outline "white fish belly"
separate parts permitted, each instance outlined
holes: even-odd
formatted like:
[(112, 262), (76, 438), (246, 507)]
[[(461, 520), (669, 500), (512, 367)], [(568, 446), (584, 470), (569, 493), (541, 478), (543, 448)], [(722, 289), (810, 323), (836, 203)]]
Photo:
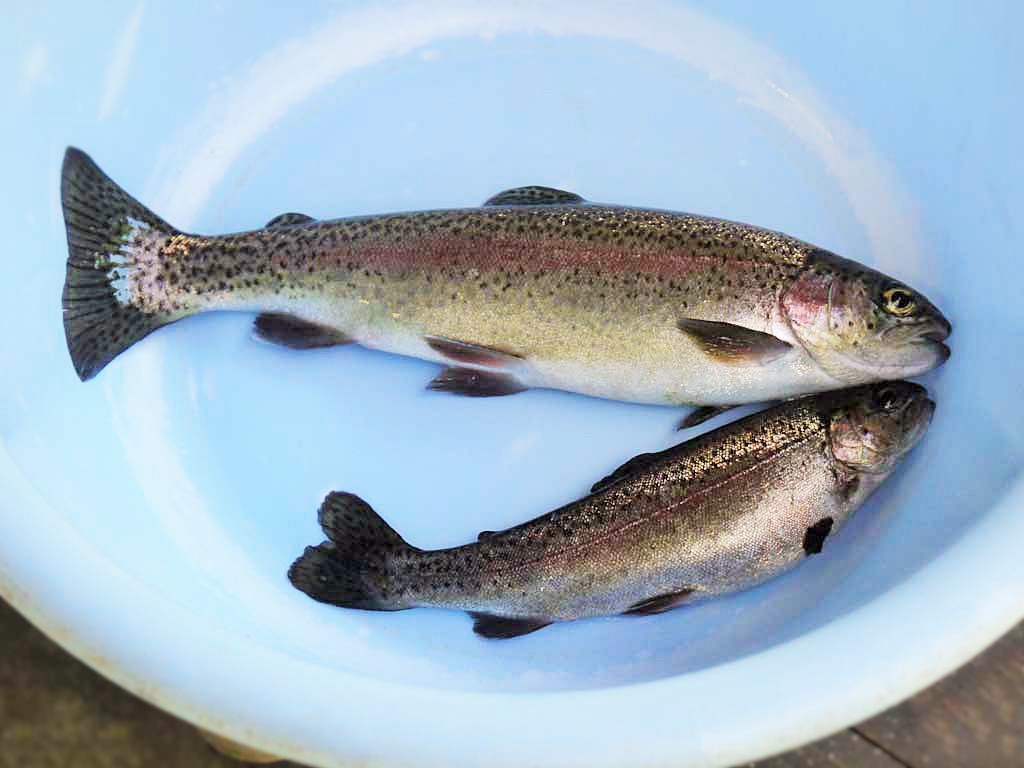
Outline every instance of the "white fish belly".
[(405, 323), (402, 317), (384, 317), (356, 301), (333, 299), (285, 301), (259, 307), (263, 311), (282, 311), (341, 330), (357, 343), (369, 348), (431, 361), (444, 365), (475, 368), (511, 377), (525, 388), (551, 388), (614, 400), (663, 405), (733, 405), (795, 396), (837, 388), (838, 382), (823, 371), (799, 345), (771, 362), (723, 362), (707, 354), (678, 331), (659, 329), (648, 340), (635, 339), (636, 357), (614, 357), (602, 351), (600, 338), (581, 339), (578, 357), (549, 359), (541, 357), (511, 358), (499, 366), (485, 366), (452, 359), (429, 345), (424, 337), (431, 331)]

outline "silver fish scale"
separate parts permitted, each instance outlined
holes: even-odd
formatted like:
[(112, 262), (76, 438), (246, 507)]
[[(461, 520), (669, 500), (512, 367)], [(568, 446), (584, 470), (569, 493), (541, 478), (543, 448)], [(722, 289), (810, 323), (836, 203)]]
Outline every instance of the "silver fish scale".
[(841, 518), (847, 510), (837, 492), (845, 480), (828, 447), (828, 422), (821, 410), (802, 400), (752, 417), (663, 453), (656, 462), (606, 489), (539, 518), (462, 548), (407, 554), (394, 571), (415, 579), (403, 591), (411, 603), (493, 611), (499, 615), (542, 616), (566, 619), (620, 612), (662, 589), (666, 594), (684, 588), (706, 596), (731, 591), (782, 570), (803, 555), (802, 542), (807, 528), (828, 512)]

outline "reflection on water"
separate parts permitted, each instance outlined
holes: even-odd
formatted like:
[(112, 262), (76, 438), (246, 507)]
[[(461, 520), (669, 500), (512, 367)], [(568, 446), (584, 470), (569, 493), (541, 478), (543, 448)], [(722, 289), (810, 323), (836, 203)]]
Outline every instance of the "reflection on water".
[[(587, 38), (631, 44), (688, 66), (734, 94), (738, 114), (751, 109), (768, 116), (795, 137), (839, 188), (883, 268), (898, 257), (903, 273), (921, 260), (910, 207), (864, 137), (829, 109), (807, 78), (774, 52), (737, 30), (691, 9), (658, 4), (457, 2), (380, 6), (344, 13), (272, 48), (218, 87), (217, 91), (162, 155), (162, 167), (177, 170), (152, 177), (143, 199), (175, 226), (190, 227), (241, 154), (272, 130), (294, 108), (352, 73), (443, 41), (528, 34), (552, 38)], [(218, 518), (186, 468), (164, 390), (163, 350), (171, 341), (166, 333), (153, 337), (125, 362), (124, 391), (112, 394), (118, 429), (138, 482), (168, 536), (238, 607), (239, 616), (248, 614), (292, 652), (343, 666), (356, 659), (361, 671), (410, 682), (459, 687), (572, 688), (649, 679), (698, 668), (765, 647), (764, 623), (784, 621), (807, 596), (808, 573), (802, 574), (803, 587), (775, 605), (724, 601), (694, 609), (689, 618), (663, 617), (661, 626), (687, 640), (658, 655), (637, 642), (639, 623), (605, 621), (547, 630), (545, 663), (539, 665), (528, 641), (486, 654), (503, 660), (504, 670), (488, 680), (476, 666), (463, 671), (443, 664), (445, 645), (395, 650), (381, 637), (469, 636), (465, 617), (441, 613), (410, 612), (399, 616), (362, 615), (356, 625), (282, 590), (280, 573), (255, 560)], [(100, 116), (111, 110), (143, 14), (141, 3), (127, 24), (121, 46), (126, 53), (112, 62)], [(604, 648), (591, 662), (576, 659), (577, 646)], [(814, 589), (825, 592), (837, 576), (834, 571)], [(701, 623), (717, 628), (718, 638), (693, 628)], [(829, 567), (819, 562), (807, 566), (825, 575)], [(719, 641), (723, 634), (733, 639), (727, 647)]]

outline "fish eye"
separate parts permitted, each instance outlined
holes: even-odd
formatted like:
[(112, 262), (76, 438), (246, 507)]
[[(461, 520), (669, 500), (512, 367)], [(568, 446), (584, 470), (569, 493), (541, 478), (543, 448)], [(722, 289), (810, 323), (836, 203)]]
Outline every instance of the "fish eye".
[(917, 308), (917, 302), (912, 292), (906, 288), (898, 287), (892, 287), (882, 292), (882, 297), (883, 307), (888, 313), (898, 317), (905, 317), (913, 313)]
[(874, 401), (875, 406), (885, 411), (889, 412), (897, 409), (902, 399), (900, 391), (895, 386), (884, 386), (875, 392)]

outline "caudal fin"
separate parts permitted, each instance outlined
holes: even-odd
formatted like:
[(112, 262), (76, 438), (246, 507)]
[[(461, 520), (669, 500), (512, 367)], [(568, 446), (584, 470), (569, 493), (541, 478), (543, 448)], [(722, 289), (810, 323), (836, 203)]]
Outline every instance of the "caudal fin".
[(399, 610), (410, 607), (409, 596), (394, 575), (394, 560), (417, 551), (406, 543), (367, 503), (352, 493), (331, 492), (320, 507), (318, 519), (329, 540), (316, 547), (308, 547), (289, 569), (288, 576), (294, 586), (315, 600), (345, 607), (373, 610)]
[(144, 310), (145, 304), (133, 300), (133, 279), (140, 259), (148, 253), (152, 259), (163, 242), (180, 233), (130, 196), (103, 173), (85, 152), (68, 147), (63, 162), (61, 192), (69, 252), (62, 302), (66, 340), (77, 373), (83, 381), (92, 377), (118, 354), (152, 331), (185, 315)]

